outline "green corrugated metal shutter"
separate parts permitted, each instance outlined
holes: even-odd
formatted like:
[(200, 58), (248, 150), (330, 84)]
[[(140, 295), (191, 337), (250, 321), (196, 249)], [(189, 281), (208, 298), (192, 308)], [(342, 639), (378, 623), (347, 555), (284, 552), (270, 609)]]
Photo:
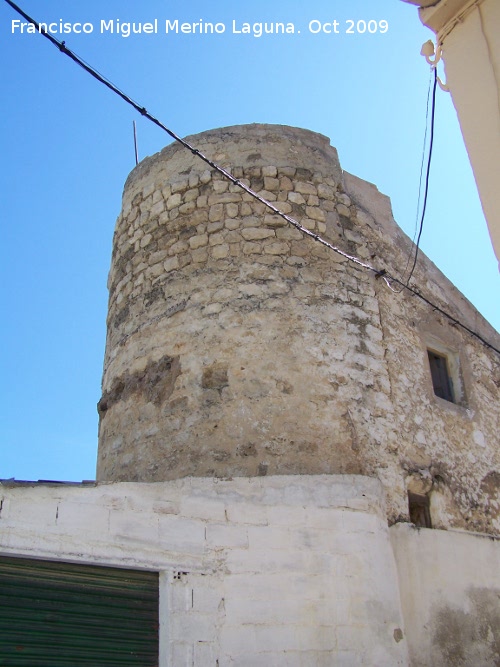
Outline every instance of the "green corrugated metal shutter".
[(12, 558), (0, 558), (0, 667), (102, 667), (157, 667), (158, 661), (158, 573)]

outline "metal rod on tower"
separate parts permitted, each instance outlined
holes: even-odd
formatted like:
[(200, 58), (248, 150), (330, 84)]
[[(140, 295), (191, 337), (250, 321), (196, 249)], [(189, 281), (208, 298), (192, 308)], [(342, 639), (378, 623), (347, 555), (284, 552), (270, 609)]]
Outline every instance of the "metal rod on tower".
[(135, 157), (136, 167), (138, 163), (138, 153), (137, 140), (136, 123), (134, 119), (133, 122), (133, 129), (134, 141)]

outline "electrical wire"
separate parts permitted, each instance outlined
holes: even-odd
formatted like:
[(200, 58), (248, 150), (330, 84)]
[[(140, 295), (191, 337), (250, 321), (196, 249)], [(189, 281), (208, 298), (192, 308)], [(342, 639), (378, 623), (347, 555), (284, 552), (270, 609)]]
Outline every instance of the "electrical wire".
[(422, 185), (427, 141), (427, 137), (429, 126), (429, 112), (431, 95), (432, 79), (432, 67), (430, 70), (426, 106), (425, 129), (422, 150), (422, 155), (420, 169), (417, 204), (414, 231), (412, 239), (412, 246), (408, 254), (406, 265), (401, 277), (401, 281), (405, 282), (404, 276), (408, 269), (413, 253), (413, 247), (415, 243), (419, 227), (420, 207), (422, 192)]
[(431, 114), (430, 135), (428, 157), (426, 171), (424, 194), (420, 226), (415, 249), (415, 254), (412, 267), (409, 275), (406, 281), (406, 285), (408, 286), (414, 272), (416, 265), (419, 251), (420, 241), (423, 229), (428, 196), (430, 175), (430, 169), (432, 157), (434, 136), (435, 114), (436, 86), (437, 88), (437, 68), (434, 66), (434, 78), (431, 102)]
[[(409, 280), (405, 283), (389, 274), (385, 269), (378, 269), (356, 257), (347, 253), (327, 241), (317, 234), (304, 227), (295, 219), (279, 210), (276, 206), (262, 197), (248, 186), (183, 139), (147, 111), (145, 107), (136, 102), (77, 55), (65, 46), (65, 42), (58, 40), (48, 33), (40, 28), (40, 24), (27, 14), (11, 0), (5, 0), (13, 9), (36, 28), (39, 33), (45, 37), (55, 46), (99, 82), (103, 84), (137, 111), (164, 131), (176, 141), (227, 179), (300, 231), (352, 263), (372, 272), (376, 278), (382, 278), (388, 287), (394, 292), (393, 284), (397, 284), (421, 300), (454, 324), (460, 327), (485, 345), (500, 355), (500, 351), (479, 334), (471, 329), (420, 293), (417, 289), (409, 286)], [(430, 155), (429, 155), (422, 221), (425, 210), (429, 177)], [(435, 97), (435, 83), (434, 85), (433, 97)], [(416, 263), (416, 258), (412, 270), (412, 274)], [(432, 133), (431, 139), (430, 154), (432, 146)]]

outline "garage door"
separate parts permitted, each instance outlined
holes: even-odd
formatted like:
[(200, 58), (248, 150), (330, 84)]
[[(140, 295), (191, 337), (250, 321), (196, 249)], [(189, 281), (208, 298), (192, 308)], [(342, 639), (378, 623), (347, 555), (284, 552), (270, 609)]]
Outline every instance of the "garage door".
[(121, 569), (12, 558), (0, 558), (0, 665), (22, 667), (102, 667), (152, 667), (158, 665), (158, 573)]

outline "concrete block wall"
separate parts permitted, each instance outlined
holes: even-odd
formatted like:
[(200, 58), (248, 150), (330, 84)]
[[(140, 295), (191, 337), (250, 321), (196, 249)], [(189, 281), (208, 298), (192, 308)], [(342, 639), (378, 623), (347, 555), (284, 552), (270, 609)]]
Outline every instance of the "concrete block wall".
[(359, 476), (287, 476), (225, 480), (193, 478), (161, 483), (118, 483), (93, 486), (9, 485), (1, 486), (0, 554), (155, 570), (160, 571), (160, 645), (161, 667), (194, 667), (334, 665), (389, 667), (408, 664), (406, 638), (400, 606), (397, 573), (388, 532), (382, 488), (377, 480)]

